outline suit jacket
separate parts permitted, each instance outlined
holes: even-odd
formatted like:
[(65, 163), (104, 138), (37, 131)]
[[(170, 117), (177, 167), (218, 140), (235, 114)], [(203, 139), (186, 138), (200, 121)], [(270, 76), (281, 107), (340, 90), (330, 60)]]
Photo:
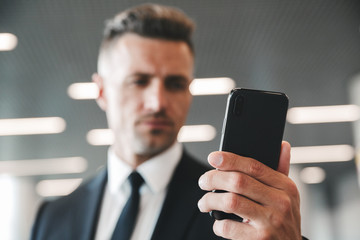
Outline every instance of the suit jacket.
[[(175, 170), (169, 185), (167, 194), (159, 217), (152, 236), (151, 240), (197, 240), (222, 239), (214, 234), (212, 230), (213, 221), (209, 215), (201, 213), (197, 207), (197, 201), (202, 197), (204, 193), (198, 186), (198, 178), (208, 169), (184, 152), (182, 158)], [(94, 178), (81, 186), (71, 194), (61, 198), (52, 202), (45, 202), (39, 209), (32, 231), (31, 240), (88, 240), (94, 238), (104, 189), (107, 179), (107, 171), (104, 170)]]

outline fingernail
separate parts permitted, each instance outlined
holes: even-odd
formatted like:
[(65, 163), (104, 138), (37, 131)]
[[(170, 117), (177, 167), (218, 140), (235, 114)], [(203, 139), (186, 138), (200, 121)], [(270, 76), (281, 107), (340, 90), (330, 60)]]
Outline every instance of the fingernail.
[(198, 184), (201, 189), (202, 189), (204, 182), (203, 177), (201, 176), (198, 181)]
[(202, 199), (199, 200), (197, 205), (199, 210), (202, 211), (203, 203)]
[(208, 161), (215, 167), (220, 167), (223, 161), (223, 158), (221, 154), (210, 154), (209, 157)]

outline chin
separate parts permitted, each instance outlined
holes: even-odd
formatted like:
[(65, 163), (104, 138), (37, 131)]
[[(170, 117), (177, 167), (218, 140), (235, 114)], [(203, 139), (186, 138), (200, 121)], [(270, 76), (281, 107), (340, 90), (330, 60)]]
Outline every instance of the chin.
[(168, 149), (175, 141), (175, 140), (176, 139), (167, 137), (168, 138), (160, 138), (160, 139), (156, 137), (154, 137), (149, 138), (143, 138), (134, 144), (135, 148), (135, 152), (139, 155), (148, 156), (154, 156)]

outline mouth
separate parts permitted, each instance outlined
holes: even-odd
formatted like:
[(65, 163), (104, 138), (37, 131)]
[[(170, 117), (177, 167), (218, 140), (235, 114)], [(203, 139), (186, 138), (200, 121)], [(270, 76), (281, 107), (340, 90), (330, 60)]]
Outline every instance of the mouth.
[(147, 119), (140, 122), (141, 124), (152, 129), (159, 129), (168, 128), (172, 126), (174, 126), (173, 125), (172, 121), (165, 119)]
[(153, 116), (148, 116), (144, 117), (137, 122), (138, 125), (152, 131), (153, 130), (165, 130), (173, 127), (174, 126), (174, 122), (170, 119), (168, 117), (162, 116), (157, 116), (151, 115)]

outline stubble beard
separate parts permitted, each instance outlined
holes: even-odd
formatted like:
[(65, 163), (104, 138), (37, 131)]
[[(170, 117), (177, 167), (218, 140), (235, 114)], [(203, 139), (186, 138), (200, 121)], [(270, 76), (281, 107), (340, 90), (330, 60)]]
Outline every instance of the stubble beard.
[(167, 149), (175, 142), (177, 134), (174, 132), (167, 132), (160, 130), (155, 129), (147, 133), (142, 133), (138, 131), (135, 132), (133, 144), (133, 149), (135, 154), (144, 158), (147, 159), (159, 154)]
[[(138, 119), (135, 123), (135, 128), (133, 134), (133, 150), (136, 155), (146, 160), (166, 150), (176, 141), (177, 133), (176, 127), (174, 122), (168, 117), (165, 111), (160, 111), (145, 115)], [(162, 119), (171, 123), (170, 129), (155, 129), (145, 130), (142, 128), (140, 126), (142, 122), (150, 119)]]

